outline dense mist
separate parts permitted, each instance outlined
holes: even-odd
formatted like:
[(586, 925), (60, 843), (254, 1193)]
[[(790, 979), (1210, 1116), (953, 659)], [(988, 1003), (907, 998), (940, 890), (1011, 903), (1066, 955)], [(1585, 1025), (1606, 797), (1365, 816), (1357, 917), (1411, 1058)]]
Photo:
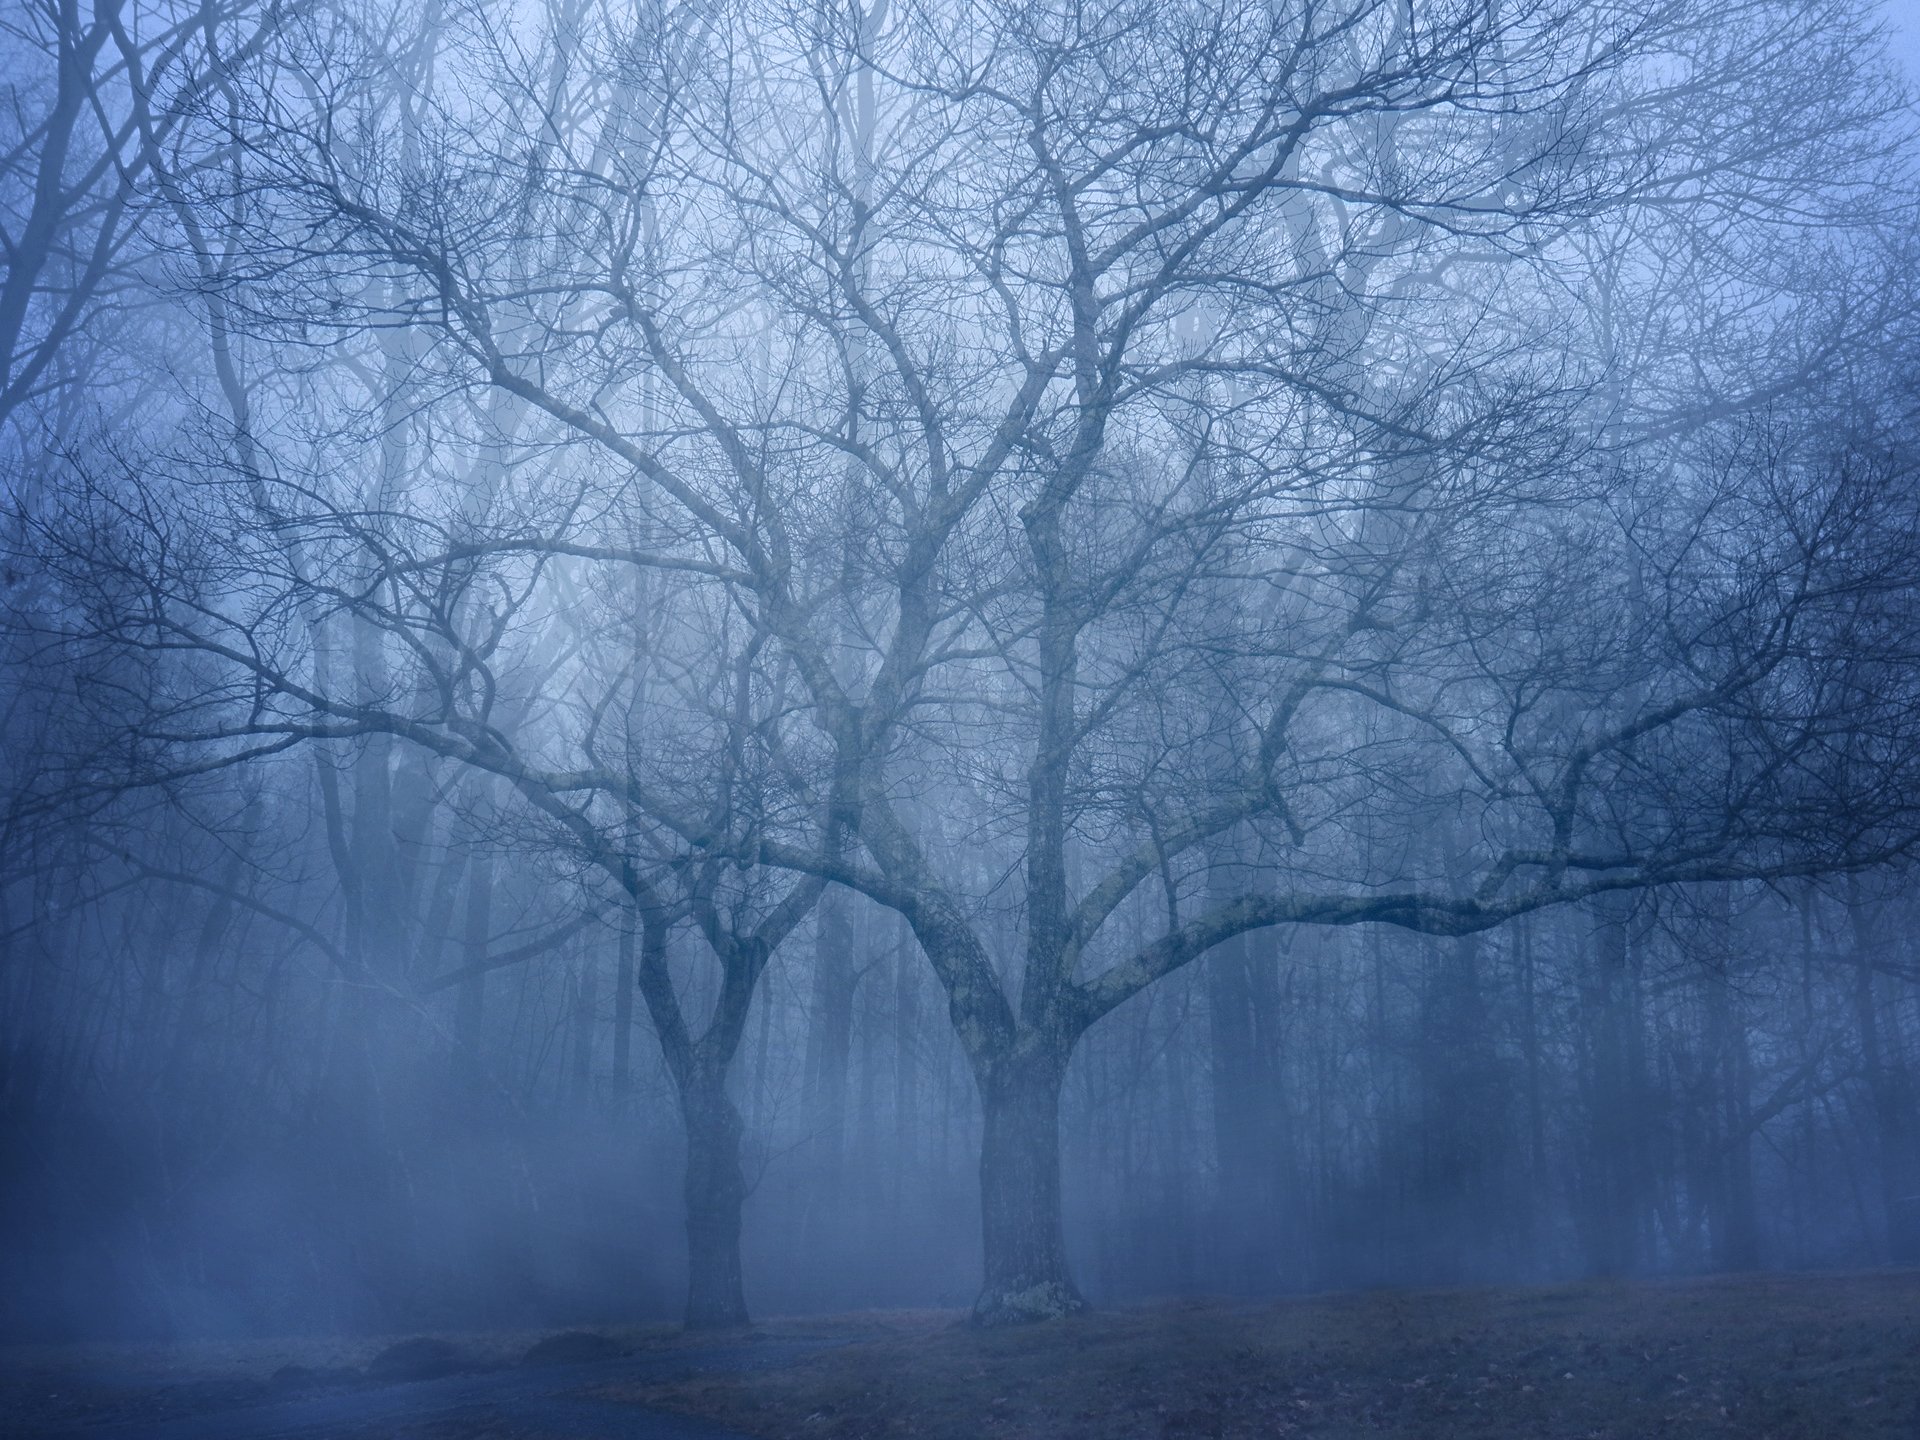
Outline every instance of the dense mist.
[[(1801, 891), (1541, 915), (1468, 940), (1425, 941), (1382, 928), (1232, 944), (1102, 1023), (1069, 1071), (1062, 1122), (1067, 1244), (1082, 1284), (1096, 1302), (1174, 1293), (1256, 1295), (1389, 1284), (1427, 1286), (1790, 1267), (1849, 1267), (1920, 1259), (1913, 1098), (1916, 1016), (1905, 898)], [(350, 1082), (330, 967), (221, 896), (157, 903), (133, 894), (71, 930), (91, 965), (53, 949), (25, 960), (42, 1023), (9, 1057), (7, 1324), (14, 1337), (292, 1333), (677, 1318), (684, 1297), (680, 1141), (672, 1089), (645, 1021), (617, 1004), (621, 938), (596, 926), (554, 953), (488, 976), (468, 1052), (445, 1006), (394, 995), (390, 1038)], [(843, 958), (803, 931), (766, 977), (735, 1080), (748, 1135), (744, 1256), (749, 1302), (764, 1312), (970, 1303), (978, 1278), (978, 1101), (931, 984), (890, 918), (859, 907)], [(553, 882), (530, 874), (493, 897), (507, 916)]]
[(4, 4), (0, 312), (0, 1339), (24, 1341), (516, 1328), (655, 1319), (736, 1331), (758, 1316), (905, 1307), (966, 1310), (988, 1328), (1140, 1299), (1920, 1264), (1920, 979), (1910, 861), (1920, 834), (1920, 279), (1915, 111), (1872, 7), (1849, 0), (819, 1), (792, 3)]

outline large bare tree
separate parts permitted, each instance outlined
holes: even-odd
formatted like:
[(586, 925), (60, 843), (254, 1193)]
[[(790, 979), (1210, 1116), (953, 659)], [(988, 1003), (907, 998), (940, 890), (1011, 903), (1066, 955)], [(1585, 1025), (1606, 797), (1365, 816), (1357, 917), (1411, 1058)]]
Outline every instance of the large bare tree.
[[(161, 512), (216, 513), (191, 564), (146, 508), (118, 519), (112, 635), (189, 653), (191, 715), (147, 726), (154, 747), (217, 765), (304, 740), (387, 734), (496, 775), (646, 906), (635, 837), (695, 910), (721, 872), (738, 888), (754, 964), (830, 880), (903, 915), (942, 984), (983, 1105), (984, 1322), (1076, 1309), (1060, 1226), (1059, 1091), (1079, 1039), (1105, 1015), (1215, 946), (1265, 926), (1377, 923), (1460, 936), (1544, 906), (1671, 882), (1800, 876), (1900, 854), (1915, 833), (1909, 458), (1863, 398), (1905, 299), (1886, 250), (1913, 210), (1897, 107), (1858, 6), (1749, 3), (948, 4), (826, 3), (431, 16), (434, 66), (402, 77), (362, 32), (313, 24), (249, 61), (204, 119), (232, 138), (221, 165), (175, 177), (182, 203), (227, 231), (203, 283), (276, 370), (217, 491), (132, 475)], [(377, 693), (329, 672), (311, 615), (351, 614), (407, 660)], [(339, 483), (403, 426), (422, 437), (409, 486), (348, 504)], [(299, 356), (321, 342), (389, 360), (371, 403)], [(597, 649), (625, 604), (655, 627), (634, 668)], [(942, 835), (1016, 860), (994, 885)], [(411, 119), (372, 123), (400, 83)]]

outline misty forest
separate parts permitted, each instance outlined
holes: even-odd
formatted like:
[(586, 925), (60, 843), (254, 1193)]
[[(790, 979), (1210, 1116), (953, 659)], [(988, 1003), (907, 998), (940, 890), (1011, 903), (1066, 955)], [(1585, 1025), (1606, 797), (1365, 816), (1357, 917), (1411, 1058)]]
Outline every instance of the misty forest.
[[(0, 0), (0, 1340), (42, 1367), (156, 1343), (241, 1372), (288, 1338), (415, 1337), (387, 1379), (462, 1371), (510, 1401), (485, 1346), (558, 1330), (629, 1392), (543, 1434), (1495, 1435), (1600, 1434), (1910, 1434), (1920, 1388), (1920, 117), (1883, 8), (1852, 0)], [(312, 1435), (412, 1391), (283, 1347), (274, 1381), (209, 1380), (198, 1421), (95, 1395), (90, 1411), (16, 1409), (51, 1434)], [(1197, 1380), (1099, 1371), (1095, 1340)], [(1797, 1372), (1785, 1358), (1844, 1330), (1855, 1358)], [(1655, 1357), (1745, 1324), (1744, 1356)], [(523, 1434), (421, 1415), (376, 1434)]]

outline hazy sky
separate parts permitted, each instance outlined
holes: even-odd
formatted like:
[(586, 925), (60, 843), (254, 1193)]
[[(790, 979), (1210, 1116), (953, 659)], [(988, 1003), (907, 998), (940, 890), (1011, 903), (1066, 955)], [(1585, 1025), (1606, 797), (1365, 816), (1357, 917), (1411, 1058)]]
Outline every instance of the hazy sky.
[(1910, 74), (1920, 83), (1920, 0), (1886, 0), (1886, 8), (1893, 27), (1892, 43), (1896, 53), (1905, 60)]

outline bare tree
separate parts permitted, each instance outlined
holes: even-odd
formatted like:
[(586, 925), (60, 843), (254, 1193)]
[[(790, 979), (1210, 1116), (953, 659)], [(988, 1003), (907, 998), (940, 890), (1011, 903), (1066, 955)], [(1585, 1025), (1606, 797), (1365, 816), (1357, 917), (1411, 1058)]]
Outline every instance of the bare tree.
[(6, 268), (0, 283), (0, 423), (24, 404), (40, 404), (74, 385), (95, 395), (139, 380), (138, 329), (128, 324), (129, 315), (157, 301), (151, 286), (162, 241), (147, 225), (154, 205), (149, 164), (155, 146), (168, 146), (179, 120), (218, 80), (220, 67), (256, 55), (280, 22), (277, 6), (102, 3), (85, 9), (71, 0), (8, 4), (0, 22), (9, 63), (7, 120), (0, 151), (0, 249)]
[[(225, 765), (300, 742), (388, 735), (493, 775), (640, 905), (650, 955), (669, 916), (692, 915), (725, 965), (711, 1048), (680, 1031), (657, 963), (638, 969), (695, 1131), (716, 1108), (759, 967), (829, 881), (903, 915), (941, 983), (983, 1105), (984, 1323), (1076, 1309), (1061, 1236), (1058, 1112), (1070, 1058), (1095, 1023), (1212, 948), (1263, 927), (1373, 923), (1464, 937), (1540, 907), (1671, 883), (1810, 875), (1898, 855), (1914, 836), (1910, 455), (1850, 415), (1849, 369), (1873, 366), (1903, 298), (1881, 262), (1913, 199), (1869, 28), (1852, 5), (1347, 4), (843, 5), (553, 13), (537, 33), (436, 16), (436, 77), (410, 77), (400, 134), (371, 123), (393, 81), (383, 54), (310, 29), (238, 68), (219, 117), (234, 165), (179, 177), (185, 204), (226, 228), (209, 284), (259, 347), (281, 346), (273, 414), (255, 413), (207, 529), (106, 510), (115, 545), (82, 551), (70, 583), (102, 595), (100, 636), (192, 657), (177, 706), (144, 726), (160, 765)], [(405, 659), (407, 677), (353, 687), (329, 670), (310, 615), (351, 616)], [(338, 480), (405, 424), (426, 437), (406, 493), (343, 501)], [(370, 405), (297, 355), (319, 340), (399, 359)], [(737, 1235), (737, 1168), (689, 1203)], [(189, 492), (142, 472), (125, 480), (170, 516)], [(478, 506), (461, 457), (490, 446), (499, 460)], [(1004, 886), (942, 839), (1011, 859)]]

